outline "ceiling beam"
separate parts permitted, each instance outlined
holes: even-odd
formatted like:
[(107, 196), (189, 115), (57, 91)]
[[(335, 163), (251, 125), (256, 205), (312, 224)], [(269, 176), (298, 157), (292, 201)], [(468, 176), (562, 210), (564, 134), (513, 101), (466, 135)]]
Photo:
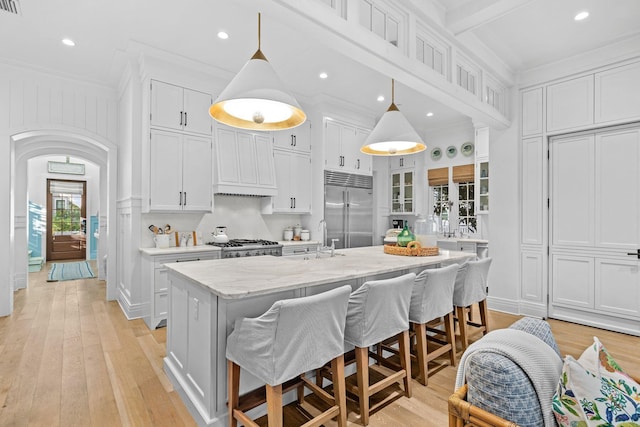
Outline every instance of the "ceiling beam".
[(456, 36), (466, 32), (485, 25), (529, 3), (534, 0), (470, 0), (458, 7), (446, 12), (446, 27)]

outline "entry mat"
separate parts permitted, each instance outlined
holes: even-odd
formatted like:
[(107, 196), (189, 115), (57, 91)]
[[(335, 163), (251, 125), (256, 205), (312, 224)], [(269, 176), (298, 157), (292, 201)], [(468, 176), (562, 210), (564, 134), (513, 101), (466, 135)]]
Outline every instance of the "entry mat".
[(87, 278), (94, 278), (96, 277), (91, 268), (89, 262), (85, 261), (80, 262), (52, 263), (49, 273), (47, 281), (58, 281), (73, 280)]

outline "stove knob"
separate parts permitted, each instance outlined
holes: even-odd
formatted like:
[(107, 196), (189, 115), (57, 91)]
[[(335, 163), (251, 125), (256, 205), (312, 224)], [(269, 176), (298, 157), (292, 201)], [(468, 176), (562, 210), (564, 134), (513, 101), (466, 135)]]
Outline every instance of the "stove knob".
[(240, 253), (238, 252), (236, 252), (235, 257), (240, 257)]
[(245, 256), (250, 256), (251, 255), (250, 252), (247, 251), (245, 254)]

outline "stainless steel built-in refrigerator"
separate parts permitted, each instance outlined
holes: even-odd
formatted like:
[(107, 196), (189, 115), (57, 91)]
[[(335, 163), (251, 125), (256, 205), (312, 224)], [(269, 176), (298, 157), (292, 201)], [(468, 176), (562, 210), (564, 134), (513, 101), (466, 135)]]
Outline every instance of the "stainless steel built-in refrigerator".
[(325, 171), (325, 200), (324, 217), (327, 229), (327, 241), (323, 244), (331, 246), (331, 239), (340, 239), (336, 244), (336, 248), (347, 248), (369, 246), (373, 245), (373, 181), (371, 176), (355, 175), (329, 171)]

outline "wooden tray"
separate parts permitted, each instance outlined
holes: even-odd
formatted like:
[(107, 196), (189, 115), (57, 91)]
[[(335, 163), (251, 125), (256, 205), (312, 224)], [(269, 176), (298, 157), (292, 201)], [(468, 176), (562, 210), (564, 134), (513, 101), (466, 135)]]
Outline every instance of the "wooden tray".
[(394, 255), (409, 256), (434, 256), (439, 254), (439, 247), (423, 247), (418, 241), (412, 241), (407, 244), (407, 247), (402, 247), (395, 244), (384, 244), (384, 252), (388, 254)]

